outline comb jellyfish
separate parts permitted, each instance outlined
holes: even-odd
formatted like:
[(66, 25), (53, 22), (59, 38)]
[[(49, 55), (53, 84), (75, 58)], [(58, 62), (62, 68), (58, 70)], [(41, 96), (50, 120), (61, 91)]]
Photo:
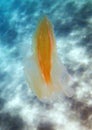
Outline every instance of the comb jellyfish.
[(72, 96), (73, 92), (70, 86), (72, 82), (71, 76), (68, 73), (65, 67), (62, 63), (59, 57), (58, 56), (56, 48), (56, 44), (54, 35), (52, 26), (50, 22), (46, 16), (45, 17), (41, 19), (34, 34), (33, 39), (33, 43), (32, 41), (33, 47), (33, 51), (32, 55), (30, 55), (26, 58), (24, 68), (25, 74), (29, 87), (33, 90), (35, 94), (38, 98), (43, 100), (44, 99), (49, 99), (52, 97), (57, 96), (62, 92), (63, 92), (68, 96)]

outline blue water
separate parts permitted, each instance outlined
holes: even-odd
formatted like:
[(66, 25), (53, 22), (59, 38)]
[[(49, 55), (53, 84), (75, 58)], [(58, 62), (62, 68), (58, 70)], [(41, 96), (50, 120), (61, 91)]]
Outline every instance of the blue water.
[[(50, 125), (49, 120), (53, 119), (47, 113), (51, 112), (51, 106), (54, 105), (46, 104), (42, 104), (37, 98), (31, 91), (26, 84), (23, 69), (23, 59), (30, 49), (32, 52), (32, 36), (37, 24), (41, 17), (45, 15), (49, 18), (52, 23), (54, 31), (56, 38), (56, 42), (58, 53), (62, 61), (65, 65), (72, 76), (76, 79), (76, 83), (75, 88), (77, 88), (75, 94), (73, 101), (65, 101), (72, 105), (72, 102), (75, 101), (75, 104), (78, 105), (79, 109), (75, 108), (69, 111), (73, 112), (78, 113), (80, 116), (76, 118), (82, 126), (75, 130), (81, 130), (83, 125), (84, 130), (92, 129), (92, 125), (87, 126), (86, 123), (91, 124), (88, 117), (90, 115), (92, 116), (92, 110), (90, 110), (92, 105), (91, 101), (92, 99), (92, 93), (90, 93), (92, 90), (92, 80), (91, 82), (92, 76), (92, 40), (92, 1), (90, 0), (48, 0), (0, 0), (0, 130), (34, 130), (35, 128), (38, 130), (54, 130), (54, 124), (59, 130), (57, 121), (53, 121)], [(85, 125), (82, 124), (85, 118), (81, 118), (81, 114), (87, 107), (88, 109), (87, 114), (86, 121)], [(83, 109), (80, 108), (81, 105), (76, 104), (80, 102), (84, 103), (86, 107)], [(42, 123), (41, 119), (46, 116), (46, 123)], [(63, 130), (69, 130), (68, 127), (63, 127)], [(73, 128), (76, 128), (76, 124), (73, 124)], [(46, 114), (41, 112), (46, 110)], [(61, 116), (57, 113), (56, 114), (57, 116)], [(56, 118), (55, 115), (53, 115), (53, 118)], [(62, 122), (61, 125), (65, 125)], [(88, 111), (91, 111), (89, 114)], [(53, 112), (53, 106), (52, 109)], [(63, 106), (58, 106), (61, 107)], [(85, 115), (85, 110), (84, 113)]]

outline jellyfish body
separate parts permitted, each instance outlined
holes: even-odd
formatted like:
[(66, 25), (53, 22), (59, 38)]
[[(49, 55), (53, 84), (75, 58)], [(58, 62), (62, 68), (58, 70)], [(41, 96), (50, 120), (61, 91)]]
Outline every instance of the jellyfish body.
[(69, 86), (71, 85), (72, 80), (66, 69), (63, 64), (62, 64), (60, 59), (58, 56), (56, 49), (56, 45), (53, 31), (52, 26), (50, 22), (47, 17), (43, 17), (45, 18), (42, 18), (38, 25), (37, 30), (36, 28), (35, 34), (33, 40), (33, 54), (27, 57), (25, 62), (24, 69), (26, 77), (28, 84), (30, 87), (34, 92), (39, 99), (45, 99), (50, 98), (57, 95), (63, 91), (67, 96), (71, 96), (72, 92)]

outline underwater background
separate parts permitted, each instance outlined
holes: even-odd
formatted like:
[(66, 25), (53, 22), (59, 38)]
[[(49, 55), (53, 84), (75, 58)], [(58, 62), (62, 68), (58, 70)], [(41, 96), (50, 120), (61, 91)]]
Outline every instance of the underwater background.
[[(4, 0), (0, 0), (0, 130), (72, 130), (92, 130), (92, 0), (8, 0), (10, 1)], [(32, 52), (32, 36), (40, 17), (45, 16), (43, 15), (47, 15), (51, 22), (52, 22), (56, 39), (57, 50), (62, 62), (66, 67), (68, 71), (71, 75), (74, 78), (75, 82), (73, 86), (74, 90), (74, 97), (69, 98), (64, 95), (59, 99), (55, 101), (46, 103), (39, 101), (35, 95), (27, 85), (25, 79), (23, 68), (24, 62), (23, 64), (23, 59), (28, 53), (30, 49)]]

